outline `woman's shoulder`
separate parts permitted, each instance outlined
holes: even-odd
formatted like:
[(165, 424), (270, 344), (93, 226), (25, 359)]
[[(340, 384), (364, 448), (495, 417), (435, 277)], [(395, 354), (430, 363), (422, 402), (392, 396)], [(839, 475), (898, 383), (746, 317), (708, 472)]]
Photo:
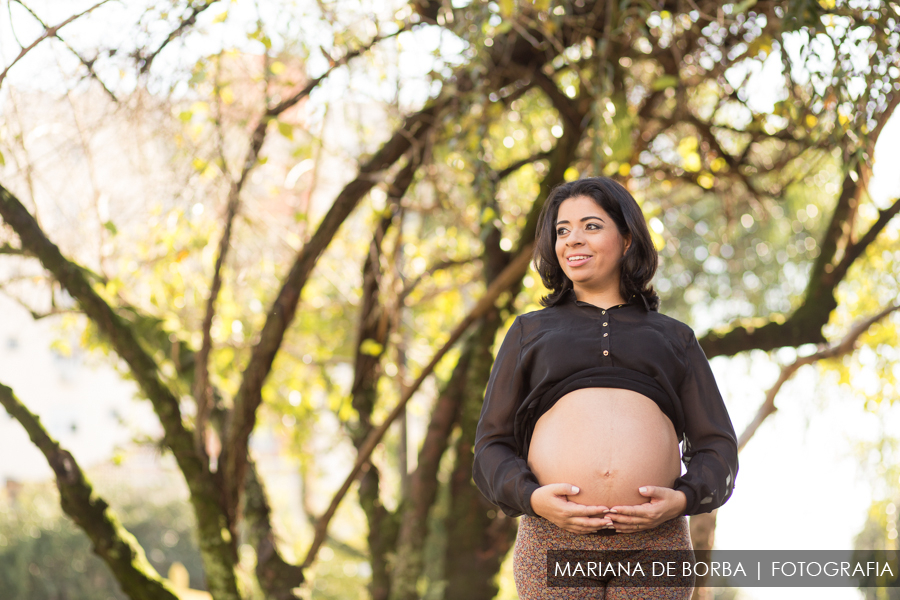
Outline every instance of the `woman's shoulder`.
[(525, 311), (517, 315), (510, 328), (518, 327), (522, 335), (524, 341), (539, 339), (545, 334), (569, 323), (572, 317), (563, 305), (557, 305), (541, 308), (527, 307)]
[(655, 311), (647, 311), (647, 318), (668, 335), (677, 340), (685, 347), (689, 345), (695, 338), (695, 333), (691, 327), (683, 322), (671, 316)]

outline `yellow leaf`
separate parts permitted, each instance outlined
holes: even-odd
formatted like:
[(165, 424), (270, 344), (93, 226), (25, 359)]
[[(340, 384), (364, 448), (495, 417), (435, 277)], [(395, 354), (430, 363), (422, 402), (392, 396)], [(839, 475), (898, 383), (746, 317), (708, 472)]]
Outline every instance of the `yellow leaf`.
[(282, 62), (278, 61), (274, 61), (270, 66), (270, 70), (273, 74), (278, 75), (282, 73), (286, 70), (286, 66)]
[(201, 172), (205, 170), (208, 164), (207, 161), (200, 158), (196, 158), (192, 160), (192, 165), (194, 169)]
[(723, 157), (718, 157), (711, 162), (711, 168), (713, 172), (719, 172), (727, 167), (727, 162)]
[(689, 137), (685, 137), (680, 140), (678, 146), (678, 152), (684, 155), (688, 153), (697, 149), (699, 145), (699, 143), (696, 137), (691, 136)]
[(224, 87), (220, 92), (220, 96), (222, 100), (225, 104), (229, 104), (229, 105), (233, 103), (235, 99), (233, 91), (230, 87)]
[(627, 163), (624, 163), (619, 166), (618, 171), (619, 175), (624, 177), (629, 175), (631, 169), (631, 165)]
[(814, 115), (806, 115), (805, 120), (807, 127), (811, 128), (815, 127), (818, 121), (817, 117)]
[(176, 262), (182, 262), (189, 254), (188, 250), (183, 249), (177, 253), (176, 258)]
[(747, 54), (751, 57), (755, 57), (760, 53), (767, 57), (772, 52), (772, 40), (771, 36), (765, 35), (761, 35), (752, 41), (749, 45)]
[(701, 162), (700, 157), (696, 152), (692, 152), (684, 158), (684, 166), (685, 170), (692, 172), (696, 172), (700, 170), (701, 166)]
[(708, 172), (704, 172), (697, 176), (697, 184), (706, 189), (711, 189), (715, 182), (715, 178)]
[(282, 121), (278, 121), (277, 124), (279, 132), (286, 138), (293, 141), (293, 126), (288, 123)]
[(500, 0), (499, 4), (500, 6), (500, 12), (503, 17), (510, 17), (513, 13), (515, 9), (515, 4), (514, 0)]
[(378, 356), (383, 352), (384, 348), (382, 344), (380, 344), (374, 340), (369, 338), (364, 340), (360, 345), (360, 352), (367, 355), (372, 356)]
[(215, 24), (216, 23), (221, 23), (225, 21), (228, 16), (228, 12), (229, 11), (225, 10), (214, 18), (212, 22)]

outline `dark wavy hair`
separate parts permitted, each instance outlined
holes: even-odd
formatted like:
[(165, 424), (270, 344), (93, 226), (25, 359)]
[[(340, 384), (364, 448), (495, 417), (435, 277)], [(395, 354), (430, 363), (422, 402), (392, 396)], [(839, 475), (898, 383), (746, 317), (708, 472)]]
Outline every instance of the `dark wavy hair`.
[(573, 287), (572, 281), (566, 276), (558, 261), (555, 247), (557, 239), (556, 228), (559, 206), (567, 199), (580, 196), (589, 197), (611, 217), (621, 235), (631, 235), (631, 243), (621, 262), (620, 293), (627, 302), (642, 301), (647, 310), (659, 310), (659, 298), (650, 284), (658, 265), (658, 254), (652, 242), (646, 221), (640, 208), (632, 196), (621, 184), (607, 177), (592, 177), (565, 183), (554, 188), (544, 204), (539, 218), (536, 244), (534, 251), (534, 263), (543, 283), (551, 292), (541, 299), (541, 304), (546, 307), (557, 305)]

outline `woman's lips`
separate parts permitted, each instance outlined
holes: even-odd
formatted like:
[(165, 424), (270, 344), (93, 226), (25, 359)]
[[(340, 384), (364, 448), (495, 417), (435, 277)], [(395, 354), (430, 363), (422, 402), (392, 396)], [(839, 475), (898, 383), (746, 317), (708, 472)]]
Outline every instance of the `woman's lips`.
[(585, 264), (592, 257), (587, 255), (575, 255), (566, 258), (568, 266), (572, 267), (576, 267)]

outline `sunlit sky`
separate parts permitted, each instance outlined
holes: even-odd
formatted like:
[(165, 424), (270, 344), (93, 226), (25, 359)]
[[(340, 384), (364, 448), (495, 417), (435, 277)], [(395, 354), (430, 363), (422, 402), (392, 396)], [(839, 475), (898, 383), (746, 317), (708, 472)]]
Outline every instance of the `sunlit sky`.
[[(861, 474), (855, 447), (859, 441), (872, 440), (882, 431), (900, 432), (900, 411), (896, 408), (878, 415), (867, 413), (844, 390), (818, 382), (814, 368), (805, 368), (780, 391), (777, 412), (762, 426), (740, 456), (741, 467), (732, 499), (719, 511), (716, 546), (725, 549), (768, 549), (849, 548), (862, 527), (872, 498), (872, 483)], [(110, 368), (62, 359), (48, 350), (56, 333), (47, 322), (33, 323), (26, 313), (0, 298), (0, 381), (13, 387), (23, 401), (42, 416), (46, 425), (85, 465), (108, 459), (115, 445), (126, 442), (134, 429), (118, 426), (111, 413), (114, 409), (126, 423), (154, 423), (148, 405), (130, 400), (132, 385), (121, 381)], [(738, 432), (749, 422), (779, 370), (767, 355), (757, 354), (711, 361)], [(405, 50), (397, 76), (405, 81), (403, 102), (414, 103), (428, 93), (425, 76), (431, 67), (430, 51), (439, 46), (447, 57), (461, 50), (459, 41), (424, 30), (400, 39)], [(0, 417), (0, 479), (34, 480), (49, 478), (49, 468), (16, 423)], [(127, 44), (128, 29), (114, 24), (132, 21), (141, 3), (110, 3), (92, 17), (61, 31), (68, 40), (87, 46), (100, 39), (106, 47)], [(73, 57), (47, 42), (11, 70), (4, 85), (60, 91), (59, 65), (70, 69)], [(900, 117), (894, 116), (882, 134), (875, 155), (876, 165), (870, 192), (877, 205), (883, 206), (900, 191)], [(753, 104), (761, 110), (778, 100), (780, 74), (767, 66), (751, 78), (748, 88)], [(247, 23), (256, 20), (247, 3), (227, 4), (230, 9), (229, 28), (220, 30), (220, 43), (243, 37)], [(89, 6), (89, 2), (57, 2), (30, 3), (48, 22), (55, 23), (70, 15), (74, 5)], [(0, 20), (0, 63), (7, 64), (18, 51), (5, 18)], [(192, 46), (192, 41), (175, 55), (163, 54), (156, 66), (162, 69), (211, 50)], [(800, 590), (741, 590), (739, 599), (798, 598)], [(815, 589), (815, 598), (858, 599), (859, 592), (853, 589)], [(41, 28), (32, 23), (16, 28), (17, 36), (26, 43), (40, 34)], [(347, 89), (346, 74), (337, 74), (332, 90)], [(385, 86), (385, 82), (360, 80), (350, 86)], [(76, 413), (82, 426), (75, 432), (68, 427)], [(201, 26), (218, 16), (217, 11), (201, 16)], [(309, 41), (330, 45), (328, 36)], [(107, 75), (120, 86), (118, 74), (107, 71)], [(313, 60), (310, 69), (325, 69)], [(132, 85), (126, 74), (120, 85)], [(320, 103), (335, 98), (320, 97)]]

